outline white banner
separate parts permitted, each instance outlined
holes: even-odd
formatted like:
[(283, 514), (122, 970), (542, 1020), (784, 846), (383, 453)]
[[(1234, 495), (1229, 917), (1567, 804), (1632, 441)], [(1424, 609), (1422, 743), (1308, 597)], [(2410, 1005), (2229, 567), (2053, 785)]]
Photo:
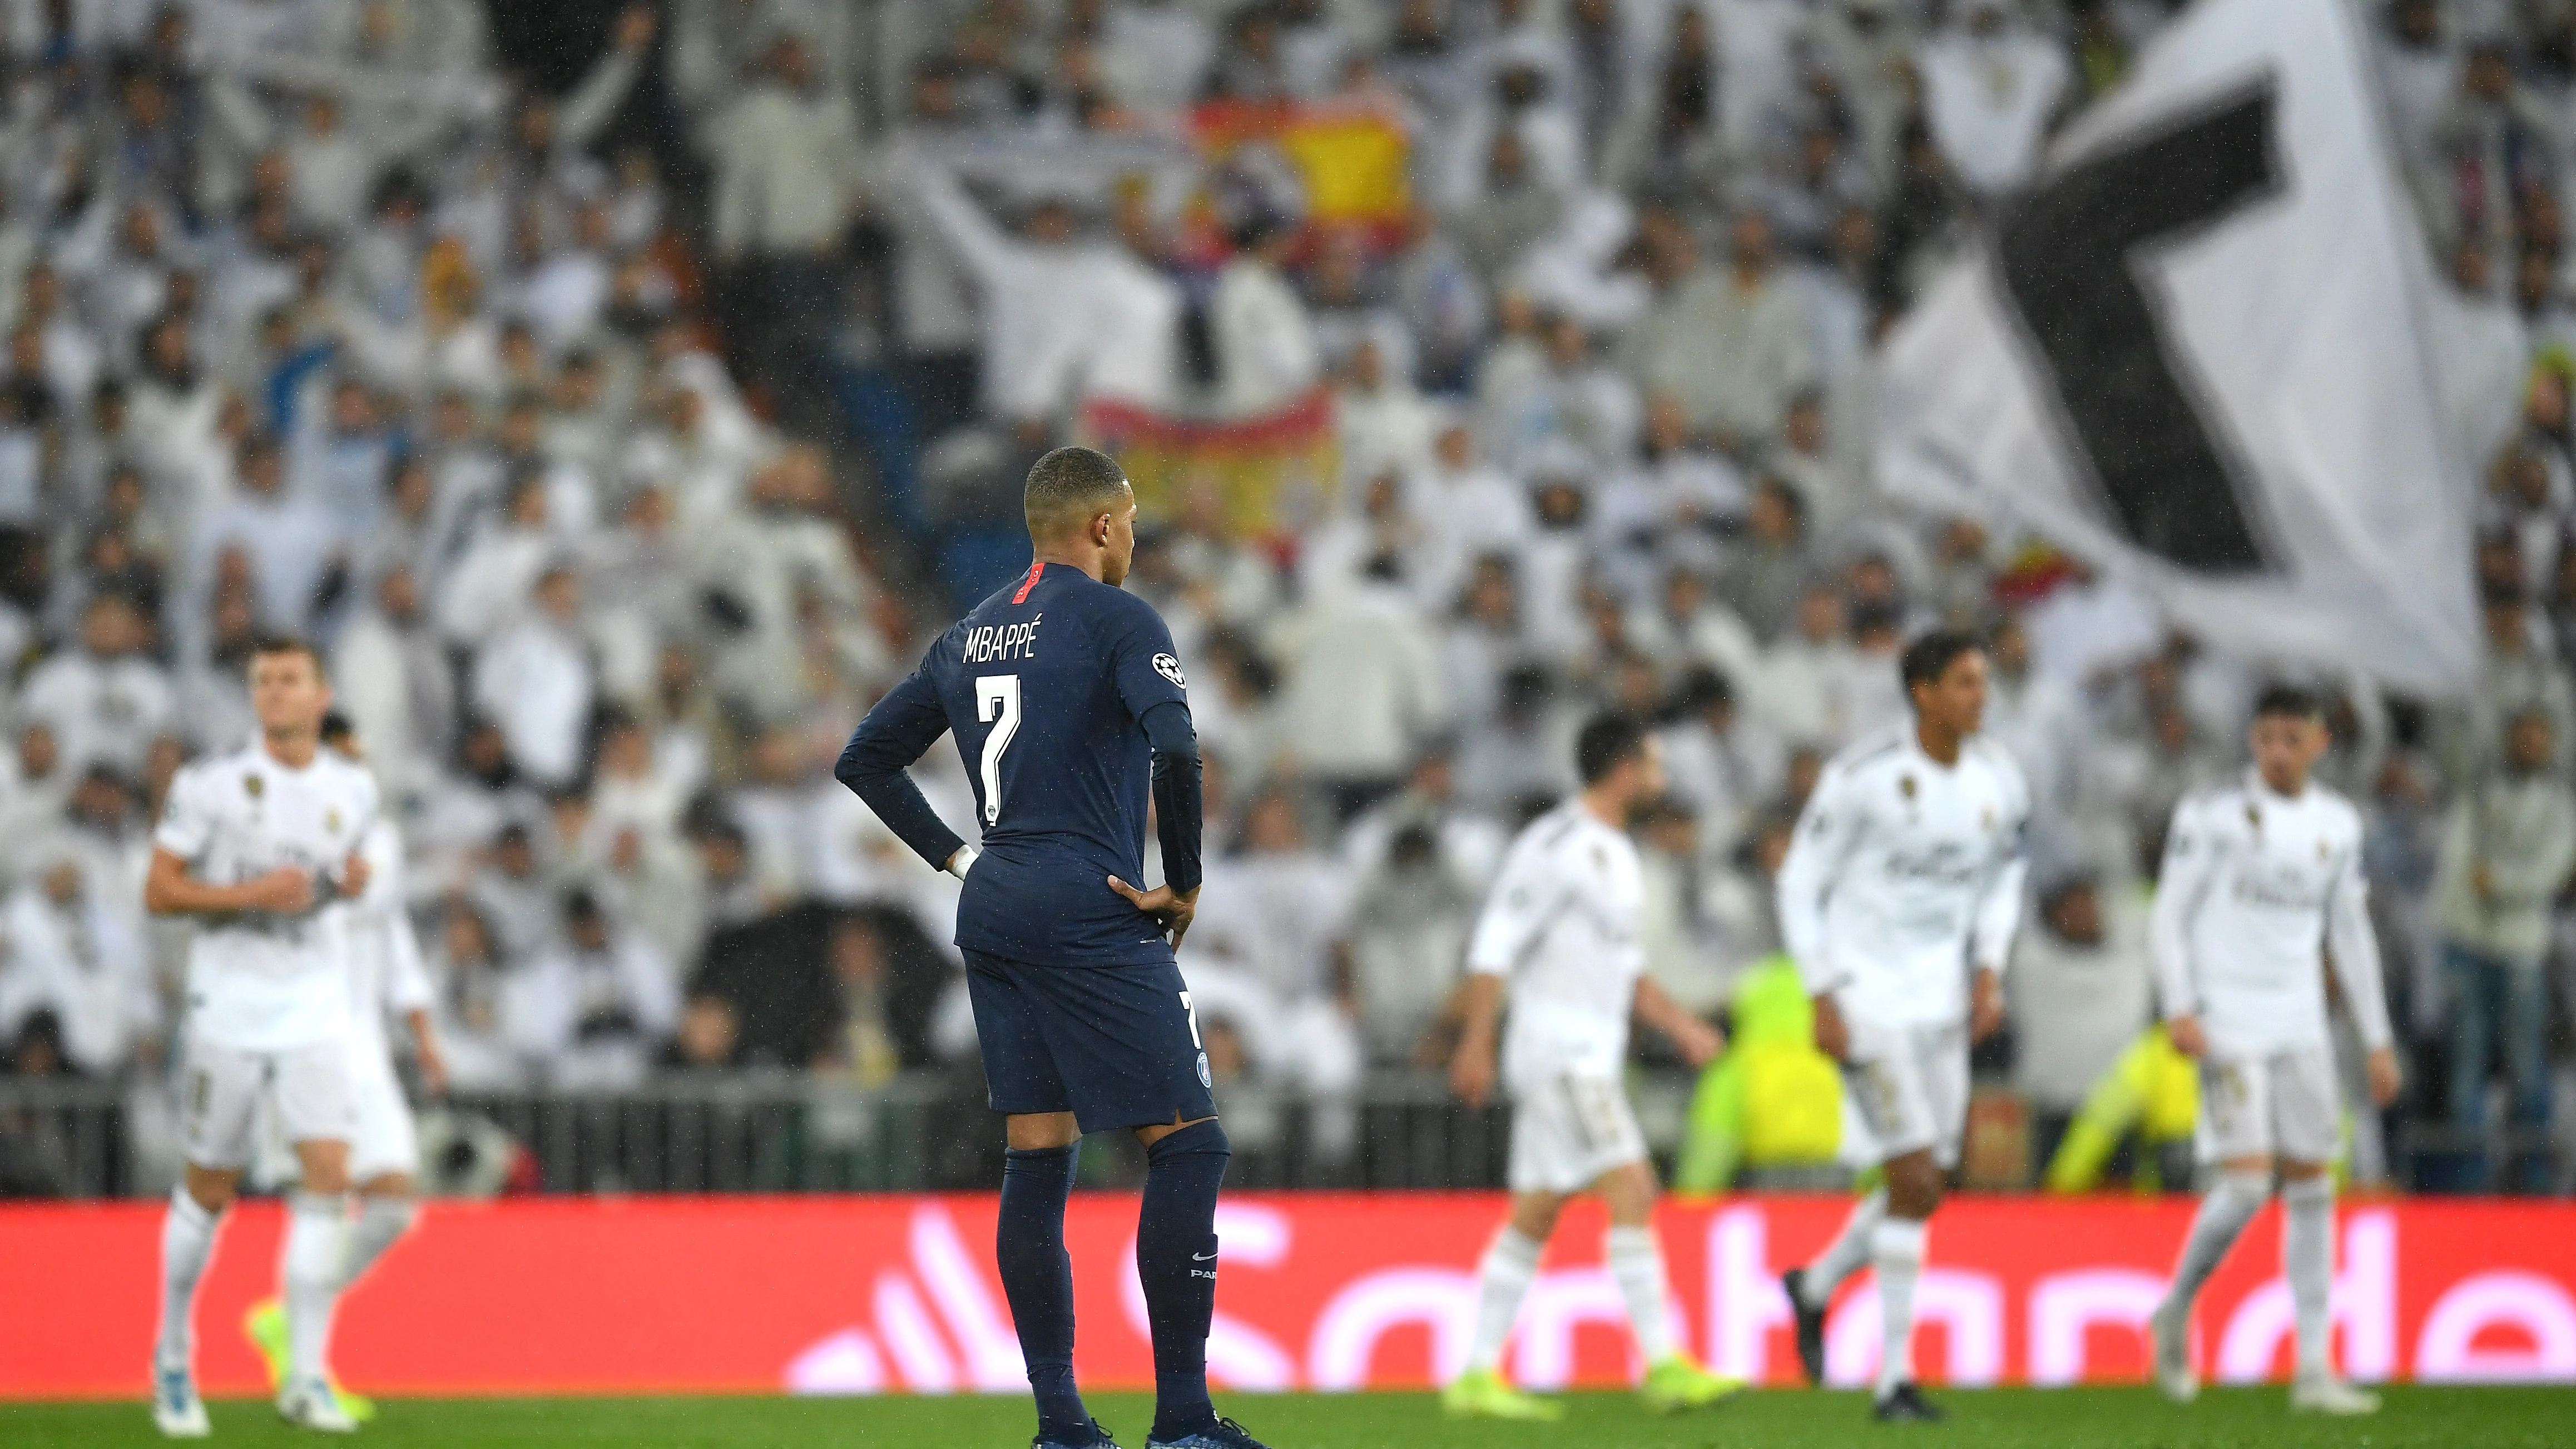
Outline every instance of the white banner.
[(2439, 394), (2437, 296), (2425, 245), (2391, 161), (2360, 37), (2344, 0), (2206, 0), (2148, 49), (2130, 81), (2058, 137), (2034, 188), (2008, 208), (1979, 254), (1940, 280), (1888, 343), (1879, 461), (1883, 485), (1904, 497), (2017, 521), (2154, 597), (2180, 626), (2239, 651), (2359, 668), (2405, 690), (2447, 696), (2474, 683), (2481, 650), (2472, 579), (2469, 444)]

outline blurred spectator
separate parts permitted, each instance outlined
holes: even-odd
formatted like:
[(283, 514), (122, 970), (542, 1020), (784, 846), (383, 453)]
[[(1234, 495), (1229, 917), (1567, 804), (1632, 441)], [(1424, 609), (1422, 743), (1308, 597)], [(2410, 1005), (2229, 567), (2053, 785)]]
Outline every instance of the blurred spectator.
[(1347, 1099), (1359, 1084), (1363, 1055), (1349, 942), (1351, 884), (1343, 866), (1309, 844), (1296, 798), (1289, 790), (1274, 787), (1257, 795), (1245, 811), (1241, 849), (1210, 864), (1209, 905), (1190, 935), (1195, 950), (1204, 931), (1207, 948), (1222, 954), (1270, 999), (1272, 1007), (1256, 1030), (1266, 1043), (1254, 1055), (1275, 1065), (1281, 1080), (1318, 1102), (1312, 1122), (1312, 1148), (1327, 1161), (1345, 1161), (1356, 1146), (1356, 1116)]
[[(822, 83), (803, 38), (791, 32), (773, 39), (745, 91), (715, 119), (707, 139), (716, 165), (713, 225), (714, 258), (731, 272), (742, 301), (734, 322), (774, 366), (779, 361), (766, 339), (818, 335), (832, 305), (830, 258), (867, 199), (866, 162), (856, 117), (848, 96)], [(635, 27), (638, 49), (650, 40), (649, 10)]]
[(1694, 1015), (1713, 1019), (1727, 1001), (1732, 974), (1720, 924), (1710, 911), (1711, 875), (1720, 858), (1706, 851), (1697, 815), (1680, 799), (1655, 801), (1639, 819), (1644, 898), (1643, 927), (1647, 972), (1680, 1007)]
[(503, 990), (502, 1018), (508, 1038), (550, 1086), (575, 1089), (632, 1086), (641, 1081), (660, 1044), (677, 1026), (680, 1006), (672, 972), (645, 943), (613, 925), (590, 894), (575, 891), (562, 899), (560, 932), (554, 943), (509, 975)]
[(1747, 622), (1761, 638), (1775, 637), (1788, 620), (1806, 576), (1816, 565), (1805, 499), (1791, 483), (1779, 476), (1765, 476), (1754, 486), (1747, 516), (1747, 533), (1719, 581), (1718, 591), (1723, 601)]
[(480, 915), (462, 903), (446, 907), (425, 953), (425, 966), (436, 993), (432, 1013), (453, 1090), (462, 1093), (507, 1091), (524, 1084), (527, 1070), (505, 1028), (503, 1004), (508, 975), (489, 927)]
[(1295, 241), (1295, 232), (1276, 216), (1254, 215), (1237, 224), (1234, 240), (1238, 252), (1219, 274), (1208, 308), (1208, 324), (1218, 383), (1215, 407), (1220, 416), (1242, 419), (1260, 417), (1276, 412), (1298, 399), (1322, 378), (1322, 356), (1311, 318), (1280, 267)]
[(2550, 769), (2564, 776), (2576, 738), (2576, 683), (2572, 685), (2568, 665), (2537, 636), (2547, 623), (2530, 610), (2522, 583), (2511, 579), (2486, 583), (2482, 604), (2485, 638), (2483, 674), (2476, 691), (2464, 705), (2446, 710), (2441, 722), (2442, 762), (2450, 778), (2465, 781), (2493, 768), (2503, 755), (2505, 723), (2518, 714), (2536, 711), (2548, 716), (2553, 747)]
[[(2501, 1062), (2508, 1119), (2518, 1128), (2540, 1129), (2549, 1123), (2551, 1090), (2544, 1061), (2551, 1012), (2544, 966), (2550, 944), (2551, 908), (2576, 870), (2576, 803), (2552, 768), (2557, 752), (2554, 717), (2544, 709), (2527, 708), (2508, 717), (2500, 766), (2467, 781), (2451, 807), (2435, 889), (2449, 1005), (2449, 1107), (2454, 1123), (2473, 1130), (2487, 1122), (2489, 1070)], [(2546, 1165), (2534, 1157), (2523, 1166), (2515, 1184), (2526, 1191), (2547, 1187)], [(2482, 1163), (2468, 1187), (2488, 1187)]]
[(2099, 1080), (2153, 1020), (2144, 910), (2135, 899), (2105, 891), (2091, 874), (2071, 874), (2043, 884), (2007, 979), (2011, 1020), (2025, 1025), (2013, 1034), (2012, 1080), (2029, 1104), (2033, 1121), (2031, 1156), (2036, 1163), (2049, 1160)]
[(440, 763), (452, 753), (458, 698), (453, 668), (447, 652), (429, 626), (415, 572), (409, 565), (396, 565), (378, 579), (372, 598), (358, 609), (340, 638), (331, 670), (338, 707), (349, 715), (360, 737), (368, 742), (369, 760), (389, 798), (403, 801), (430, 789)]
[(53, 1047), (68, 1070), (104, 1079), (121, 1076), (143, 1042), (158, 1039), (161, 1027), (160, 1005), (141, 942), (126, 916), (110, 907), (75, 856), (58, 851), (35, 860), (27, 881), (10, 894), (0, 916), (0, 1040), (18, 1040), (31, 1017), (49, 1015), (56, 1034)]
[(1354, 995), (1371, 1062), (1422, 1065), (1445, 1061), (1445, 1039), (1436, 1032), (1459, 980), (1465, 945), (1481, 900), (1474, 880), (1462, 877), (1444, 853), (1433, 829), (1419, 822), (1396, 827), (1372, 868), (1357, 874), (1362, 884), (1352, 906), (1351, 955)]
[(1733, 223), (1728, 268), (1721, 270), (1698, 264), (1696, 247), (1677, 218), (1649, 216), (1641, 228), (1659, 297), (1654, 309), (1629, 332), (1627, 364), (1647, 392), (1675, 397), (1692, 432), (1710, 434), (1724, 451), (1746, 450), (1770, 438), (1780, 426), (1790, 399), (1816, 381), (1805, 321), (1795, 297), (1774, 279), (1771, 229), (1758, 213), (1744, 212)]
[(1279, 729), (1297, 768), (1332, 794), (1337, 821), (1347, 819), (1397, 786), (1416, 747), (1443, 722), (1446, 706), (1440, 690), (1437, 657), (1417, 607), (1388, 577), (1382, 560), (1369, 563), (1349, 584), (1312, 600), (1276, 621), (1265, 643), (1282, 668)]
[(22, 718), (47, 724), (68, 767), (77, 771), (99, 764), (128, 775), (139, 774), (150, 742), (171, 724), (175, 702), (166, 672), (149, 655), (149, 625), (134, 603), (120, 595), (103, 593), (93, 598), (84, 611), (78, 646), (58, 652), (27, 675), (17, 706)]
[(2018, 20), (2008, 0), (1967, 0), (1952, 9), (1954, 23), (1922, 44), (1915, 57), (1930, 131), (1955, 173), (1974, 191), (1989, 197), (2008, 192), (2026, 181), (2035, 167), (2042, 137), (2074, 79), (2065, 55), (2056, 45)]
[(1702, 667), (1685, 675), (1676, 698), (1677, 717), (1661, 731), (1667, 770), (1675, 793), (1691, 807), (1706, 850), (1718, 858), (1732, 856), (1759, 812), (1775, 797), (1785, 765), (1785, 749), (1772, 729), (1748, 717), (1740, 707), (1730, 675)]
[(526, 610), (483, 645), (474, 658), (472, 701), (477, 712), (495, 722), (519, 771), (539, 788), (563, 787), (585, 768), (588, 729), (594, 700), (590, 642), (583, 627), (580, 577), (569, 564), (549, 564), (537, 578)]

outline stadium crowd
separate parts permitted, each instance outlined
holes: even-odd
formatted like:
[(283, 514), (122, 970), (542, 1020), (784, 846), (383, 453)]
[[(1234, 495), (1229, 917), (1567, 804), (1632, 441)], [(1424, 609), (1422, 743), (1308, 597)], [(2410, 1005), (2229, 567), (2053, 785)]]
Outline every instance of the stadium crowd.
[[(0, 41), (0, 642), (9, 748), (0, 752), (0, 1040), (12, 1071), (130, 1083), (143, 1146), (179, 1012), (180, 938), (139, 909), (151, 819), (176, 766), (249, 737), (244, 652), (266, 630), (313, 636), (406, 833), (412, 901), (457, 1091), (634, 1086), (665, 1070), (771, 1064), (872, 1084), (974, 1058), (947, 922), (956, 883), (908, 855), (828, 773), (848, 730), (959, 602), (922, 581), (928, 558), (967, 596), (1000, 580), (957, 543), (1015, 509), (1018, 469), (1105, 404), (1227, 425), (1330, 393), (1335, 467), (1309, 509), (1248, 537), (1212, 483), (1183, 489), (1148, 522), (1132, 583), (1173, 622), (1208, 763), (1206, 904), (1183, 953), (1238, 1143), (1293, 1097), (1323, 1161), (1351, 1154), (1371, 1072), (1439, 1061), (1466, 932), (1515, 823), (1570, 788), (1573, 722), (1607, 704), (1659, 721), (1674, 787), (1646, 824), (1652, 973), (1679, 1002), (1738, 1026), (1738, 1049), (1692, 1092), (1673, 1063), (1661, 1136), (1691, 1186), (1833, 1158), (1832, 1091), (1783, 969), (1768, 880), (1823, 759), (1902, 713), (1894, 653), (1936, 621), (1988, 630), (1997, 684), (1988, 722), (2034, 784), (2032, 919), (2015, 959), (2011, 1042), (1979, 1060), (2035, 1124), (2022, 1174), (2087, 1181), (2120, 1135), (2188, 1136), (2152, 1026), (2143, 908), (2173, 804), (2238, 767), (2252, 692), (2289, 667), (2165, 628), (2151, 605), (1991, 520), (1921, 515), (1872, 495), (1872, 342), (2034, 166), (2051, 126), (2113, 84), (2173, 6), (2160, 0), (683, 0), (615, 15), (585, 76), (556, 96), (504, 72), (473, 0), (79, 0), (12, 7)], [(2576, 1117), (2570, 1035), (2576, 751), (2576, 325), (2561, 218), (2576, 169), (2576, 4), (2357, 0), (2425, 227), (2476, 322), (2473, 387), (2519, 399), (2525, 425), (2484, 474), (2477, 562), (2489, 656), (2473, 699), (2416, 702), (2335, 676), (2330, 780), (2368, 815), (2374, 904), (2414, 1079), (2400, 1121), (2541, 1130)], [(1331, 227), (1280, 149), (1201, 145), (1190, 117), (1209, 101), (1368, 116), (1404, 139), (1403, 207), (1380, 221)], [(2391, 1158), (2361, 1111), (2354, 1171), (2431, 1185), (2570, 1191), (2576, 1152)], [(824, 369), (890, 380), (913, 421), (892, 447), (780, 421), (779, 396)], [(667, 99), (680, 149), (600, 144), (639, 87)], [(961, 767), (943, 746), (917, 772), (952, 822), (969, 816)]]

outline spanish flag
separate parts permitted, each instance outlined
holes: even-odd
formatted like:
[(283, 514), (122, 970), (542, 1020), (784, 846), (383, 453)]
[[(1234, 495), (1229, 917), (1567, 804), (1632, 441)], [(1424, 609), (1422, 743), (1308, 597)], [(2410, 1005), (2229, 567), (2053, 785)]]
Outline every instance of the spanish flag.
[(1197, 109), (1192, 118), (1198, 144), (1212, 160), (1220, 160), (1237, 146), (1262, 140), (1276, 145), (1298, 171), (1306, 192), (1306, 220), (1324, 226), (1357, 226), (1374, 231), (1399, 228), (1409, 209), (1409, 135), (1398, 119), (1371, 102), (1325, 102), (1310, 104), (1251, 104), (1218, 102)]
[(1150, 519), (1171, 518), (1197, 489), (1215, 489), (1232, 533), (1246, 540), (1275, 542), (1319, 523), (1333, 507), (1340, 471), (1333, 396), (1320, 384), (1283, 410), (1260, 418), (1226, 421), (1172, 417), (1108, 399), (1086, 406), (1079, 427), (1085, 442), (1116, 457), (1136, 491), (1140, 513)]

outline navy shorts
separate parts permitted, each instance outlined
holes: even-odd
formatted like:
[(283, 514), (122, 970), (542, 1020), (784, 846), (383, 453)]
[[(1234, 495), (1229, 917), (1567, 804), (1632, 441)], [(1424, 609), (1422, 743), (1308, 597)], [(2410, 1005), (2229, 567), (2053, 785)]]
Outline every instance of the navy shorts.
[(1202, 1119), (1215, 1115), (1209, 1071), (1183, 977), (1174, 963), (1088, 967), (1040, 967), (967, 950), (967, 981), (993, 1110), (1014, 1116), (1072, 1111), (1084, 1133)]

